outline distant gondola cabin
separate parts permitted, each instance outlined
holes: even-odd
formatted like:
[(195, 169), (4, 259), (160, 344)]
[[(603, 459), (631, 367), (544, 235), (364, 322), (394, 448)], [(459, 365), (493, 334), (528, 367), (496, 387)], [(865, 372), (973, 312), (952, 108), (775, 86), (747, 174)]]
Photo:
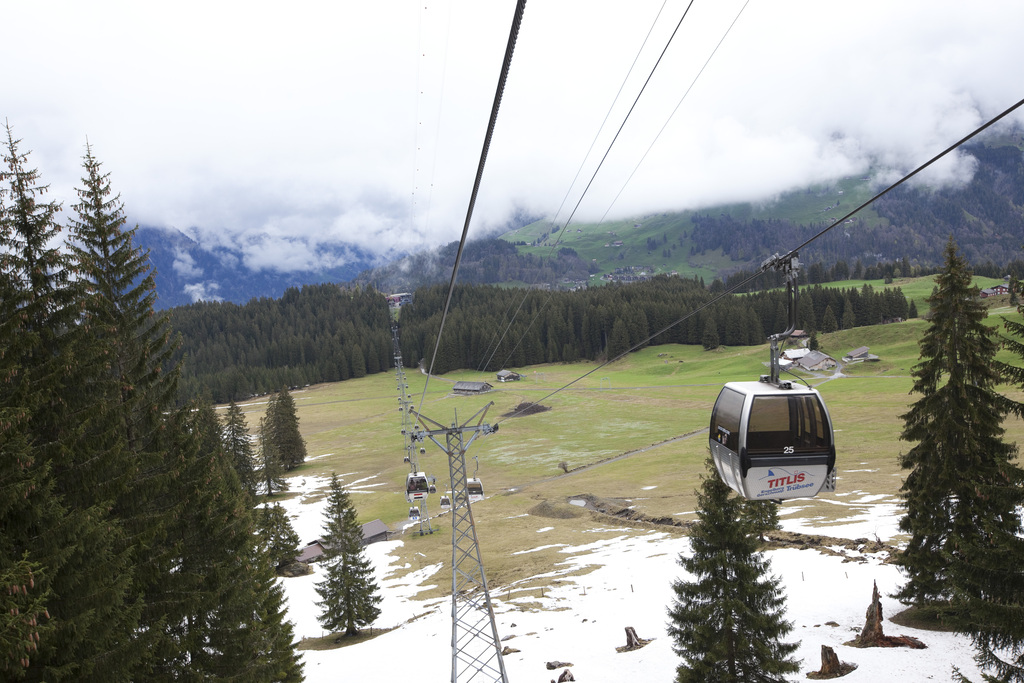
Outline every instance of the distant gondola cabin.
[(466, 485), (468, 498), (471, 503), (484, 500), (484, 492), (481, 480), (477, 478), (469, 478)]
[(410, 503), (422, 500), (426, 498), (429, 492), (429, 483), (425, 473), (421, 472), (407, 474), (406, 489), (407, 499)]

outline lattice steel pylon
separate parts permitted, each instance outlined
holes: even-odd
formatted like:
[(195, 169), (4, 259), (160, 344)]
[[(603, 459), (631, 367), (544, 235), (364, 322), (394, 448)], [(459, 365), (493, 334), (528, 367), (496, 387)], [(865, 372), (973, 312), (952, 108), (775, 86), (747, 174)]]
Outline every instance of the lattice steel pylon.
[(467, 485), (466, 451), (477, 437), (498, 430), (482, 422), (493, 401), (460, 426), (457, 417), (450, 428), (413, 411), (421, 425), (432, 424), (434, 429), (418, 429), (413, 432), (413, 440), (429, 439), (448, 453), (452, 497), (452, 598), (452, 660), (451, 683), (462, 683), (490, 681), (508, 683), (492, 605), (481, 558)]

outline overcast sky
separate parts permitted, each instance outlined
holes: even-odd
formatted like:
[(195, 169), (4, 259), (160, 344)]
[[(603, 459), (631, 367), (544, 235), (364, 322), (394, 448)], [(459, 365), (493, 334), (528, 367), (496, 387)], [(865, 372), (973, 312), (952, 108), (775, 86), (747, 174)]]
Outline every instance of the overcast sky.
[[(87, 137), (134, 222), (190, 231), (205, 243), (240, 246), (250, 267), (288, 269), (313, 265), (318, 244), (349, 243), (380, 253), (450, 242), (460, 235), (514, 10), (515, 0), (345, 0), (281, 2), (177, 1), (173, 3), (90, 1), (4, 3), (0, 110), (56, 197), (70, 208)], [(904, 173), (1024, 96), (1020, 67), (1024, 62), (1024, 2), (769, 0), (696, 0), (580, 207), (579, 220), (625, 217), (739, 200), (768, 201), (782, 191), (875, 168)], [(478, 237), (505, 224), (516, 211), (565, 220), (687, 6), (680, 0), (530, 0), (526, 10), (470, 233)], [(970, 159), (958, 158), (934, 172), (931, 183), (970, 177)]]

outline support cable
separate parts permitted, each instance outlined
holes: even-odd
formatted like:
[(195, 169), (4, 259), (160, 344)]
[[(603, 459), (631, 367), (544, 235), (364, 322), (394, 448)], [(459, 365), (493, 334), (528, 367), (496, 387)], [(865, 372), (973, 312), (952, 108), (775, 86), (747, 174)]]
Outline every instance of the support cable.
[(512, 58), (525, 7), (526, 0), (518, 0), (512, 23), (501, 70), (492, 105), (490, 117), (480, 157), (462, 233), (453, 269), (432, 357), (428, 369), (420, 404), (422, 406), (439, 348), (444, 327), (449, 310), (475, 204), (479, 190), (486, 161), (511, 63)]
[[(602, 121), (581, 161), (574, 177), (570, 183), (552, 221), (553, 225), (557, 225), (558, 218), (569, 199), (572, 189), (579, 179), (587, 160), (593, 151), (596, 144), (622, 94), (625, 87), (659, 20), (668, 0), (663, 0), (662, 4), (618, 89), (617, 93), (610, 104)], [(521, 297), (516, 310), (495, 343), (494, 338), (498, 336), (497, 329), (492, 337), (493, 350), (487, 355), (487, 359), (478, 366), (478, 372), (486, 369), (517, 317), (528, 295), (528, 291)], [(508, 316), (508, 311), (512, 309), (513, 302), (510, 303), (502, 317), (504, 321)], [(557, 246), (557, 242), (548, 252), (549, 257)], [(534, 279), (535, 284), (539, 274)]]
[[(609, 144), (567, 219), (555, 239), (553, 249), (561, 242), (562, 236), (574, 217), (609, 155), (647, 87), (687, 16), (695, 0), (690, 0), (680, 19), (671, 34), (630, 107)], [(508, 328), (514, 322), (514, 318), (509, 323)], [(540, 315), (540, 310), (535, 317)]]
[[(716, 304), (727, 296), (748, 285), (765, 272), (793, 255), (897, 187), (903, 184), (1024, 105), (1024, 98), (1017, 102), (967, 135), (934, 156), (907, 174), (829, 225), (784, 255), (775, 254), (764, 261), (756, 272), (730, 287), (692, 311), (654, 333), (625, 351), (551, 392), (537, 401), (539, 403), (577, 383), (591, 374), (618, 360), (649, 342), (684, 321)], [(518, 416), (523, 411), (517, 411), (496, 422), (495, 427), (506, 419)]]
[(660, 129), (609, 205), (600, 219), (599, 224), (603, 222), (650, 152), (675, 115), (718, 50), (737, 22), (749, 3), (748, 0), (741, 8), (697, 74), (693, 79)]

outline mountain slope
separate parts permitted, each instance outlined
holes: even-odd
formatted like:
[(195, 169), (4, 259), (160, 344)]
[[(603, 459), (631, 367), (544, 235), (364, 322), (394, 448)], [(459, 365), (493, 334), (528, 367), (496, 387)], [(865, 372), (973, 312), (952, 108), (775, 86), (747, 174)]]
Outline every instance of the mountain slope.
[[(870, 198), (880, 189), (866, 176), (791, 192), (763, 205), (741, 204), (674, 213), (661, 213), (599, 224), (573, 224), (561, 233), (547, 220), (502, 235), (523, 253), (545, 255), (553, 249), (568, 246), (603, 275), (625, 270), (650, 274), (677, 272), (685, 277), (723, 278), (738, 270), (751, 269), (773, 253), (790, 251)], [(851, 267), (858, 259), (865, 265), (907, 259), (912, 265), (933, 266), (942, 261), (941, 250), (951, 233), (972, 264), (1003, 263), (1021, 257), (1024, 240), (1024, 157), (1018, 143), (995, 146), (975, 145), (965, 149), (977, 162), (972, 180), (962, 186), (937, 189), (906, 185), (894, 190), (801, 251), (804, 263), (846, 261)]]
[(165, 309), (201, 301), (228, 301), (241, 304), (257, 297), (279, 298), (290, 287), (329, 282), (347, 282), (374, 263), (373, 256), (357, 248), (344, 245), (318, 250), (318, 261), (341, 264), (328, 268), (315, 268), (287, 271), (249, 267), (241, 251), (220, 246), (207, 247), (178, 230), (140, 226), (136, 234), (137, 245), (149, 250), (150, 259), (156, 271), (157, 309)]

